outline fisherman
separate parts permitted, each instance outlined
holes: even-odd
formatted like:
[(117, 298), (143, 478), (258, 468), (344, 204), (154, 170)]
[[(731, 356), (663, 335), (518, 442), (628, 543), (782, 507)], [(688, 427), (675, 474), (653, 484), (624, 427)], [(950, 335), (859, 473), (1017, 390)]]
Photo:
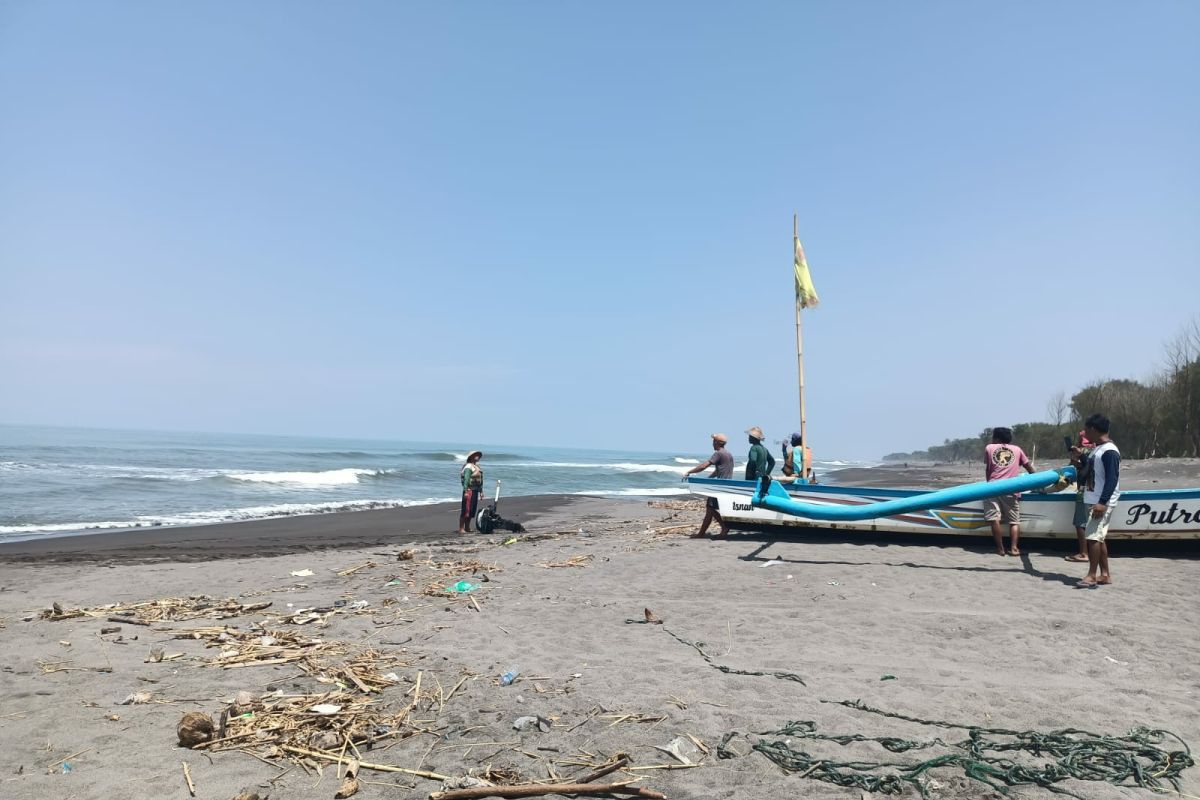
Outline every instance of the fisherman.
[(1082, 430), (1078, 434), (1078, 443), (1070, 448), (1071, 462), (1076, 468), (1077, 472), (1076, 484), (1077, 488), (1073, 522), (1077, 537), (1078, 552), (1064, 557), (1067, 561), (1085, 563), (1089, 561), (1085, 530), (1090, 514), (1090, 508), (1084, 500), (1085, 489), (1090, 475), (1089, 471), (1090, 462), (1089, 457), (1095, 445), (1087, 438), (1086, 431)]
[[(1006, 427), (995, 427), (992, 432), (991, 443), (985, 447), (985, 474), (987, 482), (1016, 477), (1021, 467), (1031, 474), (1035, 471), (1033, 464), (1021, 448), (1012, 444), (1012, 430)], [(1001, 522), (1008, 524), (1011, 542), (1007, 554), (1011, 556), (1019, 556), (1020, 512), (1019, 493), (983, 499), (984, 519), (989, 522), (998, 555), (1005, 555)]]
[(1089, 588), (1112, 583), (1109, 567), (1106, 537), (1111, 517), (1119, 497), (1120, 452), (1109, 436), (1110, 420), (1101, 414), (1094, 414), (1085, 421), (1084, 430), (1086, 437), (1096, 444), (1088, 458), (1091, 475), (1086, 479), (1084, 502), (1090, 506), (1090, 515), (1085, 526), (1085, 537), (1087, 541), (1089, 568), (1087, 575), (1077, 585), (1084, 588)]
[[(723, 433), (713, 433), (711, 436), (713, 452), (706, 461), (684, 472), (683, 481), (689, 476), (703, 471), (711, 466), (714, 471), (707, 477), (719, 479), (731, 479), (734, 464), (732, 455), (725, 449), (728, 439)], [(691, 535), (691, 538), (704, 538), (711, 523), (715, 519), (721, 528), (717, 538), (727, 537), (728, 527), (719, 513), (719, 505), (716, 497), (708, 496), (705, 517), (697, 533)]]
[(755, 425), (746, 431), (750, 445), (745, 475), (745, 479), (749, 481), (756, 481), (763, 476), (770, 475), (775, 465), (775, 460), (768, 450), (762, 443), (764, 436), (762, 429)]
[[(811, 449), (804, 445), (802, 433), (793, 432), (789, 441), (784, 443), (783, 451), (784, 459), (782, 469), (784, 476), (795, 477), (795, 483), (815, 483), (812, 472), (812, 458)], [(795, 462), (795, 455), (798, 448), (802, 451), (802, 468), (797, 470)]]
[(460, 480), (462, 488), (462, 497), (458, 533), (463, 534), (470, 533), (471, 522), (476, 515), (484, 481), (483, 471), (478, 464), (484, 454), (480, 450), (475, 450), (468, 454), (465, 464), (460, 472)]

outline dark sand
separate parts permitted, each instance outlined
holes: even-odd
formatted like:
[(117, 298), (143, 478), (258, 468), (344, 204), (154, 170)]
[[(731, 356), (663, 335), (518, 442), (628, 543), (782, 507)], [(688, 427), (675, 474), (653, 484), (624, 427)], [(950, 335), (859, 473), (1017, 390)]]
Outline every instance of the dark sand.
[[(420, 694), (407, 737), (364, 753), (370, 762), (457, 776), (503, 767), (526, 781), (578, 777), (617, 752), (629, 753), (634, 769), (612, 779), (636, 779), (674, 800), (791, 797), (881, 800), (885, 797), (785, 773), (750, 748), (746, 732), (773, 730), (789, 720), (814, 720), (823, 732), (959, 741), (964, 732), (878, 718), (820, 700), (853, 700), (918, 717), (1016, 729), (1080, 728), (1119, 736), (1138, 725), (1164, 728), (1200, 745), (1200, 561), (1113, 550), (1114, 585), (1088, 591), (1073, 588), (1083, 569), (1055, 553), (1029, 549), (1020, 559), (996, 556), (961, 540), (948, 545), (877, 538), (776, 540), (762, 533), (709, 542), (687, 539), (703, 512), (697, 501), (656, 503), (585, 498), (511, 498), (500, 509), (528, 526), (531, 536), (505, 546), (506, 536), (456, 536), (454, 506), (337, 514), (228, 525), (41, 539), (0, 549), (0, 799), (188, 798), (180, 765), (187, 762), (201, 800), (229, 800), (244, 787), (278, 799), (328, 800), (341, 782), (335, 767), (273, 766), (237, 750), (206, 754), (177, 746), (174, 726), (186, 710), (219, 715), (237, 692), (323, 693), (332, 679), (290, 663), (226, 669), (211, 665), (219, 650), (179, 634), (204, 625), (291, 632), (374, 650), (402, 682), (373, 695), (382, 708), (398, 712)], [(68, 608), (202, 595), (274, 603), (267, 609), (225, 620), (166, 621), (103, 635), (104, 614), (53, 621), (38, 616), (55, 601)], [(792, 738), (792, 745), (826, 759), (911, 763), (948, 752), (946, 748), (892, 754), (869, 742), (846, 745)], [(440, 781), (365, 769), (357, 800), (429, 797)], [(951, 768), (938, 768), (924, 786), (931, 800), (1004, 797)], [(1061, 786), (1091, 800), (1150, 798), (1150, 791), (1070, 780)], [(806, 683), (719, 672), (669, 633), (704, 645), (714, 663), (738, 670), (795, 672)], [(658, 748), (690, 735), (711, 751), (690, 753), (698, 768), (666, 770), (675, 759)], [(460, 579), (481, 580), (469, 565), (483, 561), (491, 577), (470, 597), (423, 593)], [(322, 622), (300, 626), (288, 620), (300, 608), (331, 608), (348, 602)], [(533, 713), (552, 723), (547, 732), (513, 730), (514, 719)], [(1006, 797), (1049, 800), (1059, 795), (1031, 786), (1013, 789)], [(1185, 796), (1200, 795), (1200, 769), (1190, 769), (1180, 787)], [(717, 759), (713, 750), (733, 730), (736, 759)], [(499, 687), (496, 676), (515, 664), (522, 674), (514, 686)], [(667, 622), (663, 626), (631, 624), (647, 607)], [(885, 471), (901, 485), (938, 476)], [(151, 703), (120, 706), (123, 697), (153, 691)], [(158, 645), (176, 659), (148, 663), (149, 648)], [(400, 544), (417, 552), (412, 560), (396, 560)], [(1157, 480), (1133, 469), (1133, 480)]]

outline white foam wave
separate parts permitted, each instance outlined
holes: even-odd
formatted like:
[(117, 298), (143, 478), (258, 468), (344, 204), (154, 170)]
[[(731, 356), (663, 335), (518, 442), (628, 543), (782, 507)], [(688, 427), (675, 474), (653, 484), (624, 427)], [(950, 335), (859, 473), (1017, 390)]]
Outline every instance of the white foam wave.
[(576, 462), (530, 462), (522, 464), (517, 464), (513, 466), (606, 470), (625, 472), (651, 472), (668, 473), (680, 475), (687, 471), (685, 467), (660, 464), (650, 464), (626, 462), (618, 463)]
[(678, 457), (676, 457), (672, 460), (679, 464), (696, 464), (701, 463), (699, 459)]
[(381, 474), (375, 470), (351, 468), (310, 472), (258, 472), (229, 474), (229, 478), (244, 482), (292, 485), (313, 487), (320, 486), (332, 486), (356, 484), (362, 476), (371, 476)]
[(575, 492), (574, 495), (589, 496), (655, 496), (686, 495), (690, 493), (685, 489), (679, 488), (625, 488), (616, 490), (599, 490)]
[(45, 533), (60, 533), (90, 530), (106, 530), (210, 524), (302, 515), (421, 506), (456, 501), (454, 497), (432, 497), (418, 500), (363, 500), (316, 503), (293, 503), (230, 509), (190, 512), (174, 515), (144, 515), (131, 520), (0, 526), (0, 533), (13, 535)]

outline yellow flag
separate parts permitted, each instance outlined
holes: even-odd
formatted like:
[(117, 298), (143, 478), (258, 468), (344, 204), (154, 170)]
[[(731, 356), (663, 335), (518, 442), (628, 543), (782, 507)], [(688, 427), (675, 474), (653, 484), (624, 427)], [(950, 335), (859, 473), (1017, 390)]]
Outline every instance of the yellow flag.
[(794, 264), (797, 302), (801, 308), (816, 307), (819, 302), (819, 297), (812, 281), (802, 245), (798, 237), (794, 239), (795, 247)]

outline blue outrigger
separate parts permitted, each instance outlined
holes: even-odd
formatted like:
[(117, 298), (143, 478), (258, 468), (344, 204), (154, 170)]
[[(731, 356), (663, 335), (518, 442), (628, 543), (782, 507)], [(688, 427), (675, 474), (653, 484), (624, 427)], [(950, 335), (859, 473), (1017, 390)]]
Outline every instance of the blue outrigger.
[[(1076, 492), (1041, 493), (1075, 479), (1074, 468), (1069, 466), (1000, 481), (975, 483), (934, 491), (781, 483), (773, 480), (765, 487), (753, 481), (690, 477), (687, 482), (692, 493), (716, 499), (721, 517), (734, 528), (796, 527), (830, 530), (979, 535), (987, 528), (981, 501), (988, 497), (1021, 492), (1022, 538), (1049, 539), (1074, 539), (1073, 515)], [(1110, 539), (1167, 540), (1200, 540), (1200, 488), (1177, 490), (1128, 491), (1121, 494), (1107, 534)]]

